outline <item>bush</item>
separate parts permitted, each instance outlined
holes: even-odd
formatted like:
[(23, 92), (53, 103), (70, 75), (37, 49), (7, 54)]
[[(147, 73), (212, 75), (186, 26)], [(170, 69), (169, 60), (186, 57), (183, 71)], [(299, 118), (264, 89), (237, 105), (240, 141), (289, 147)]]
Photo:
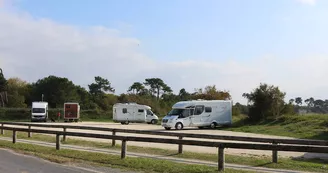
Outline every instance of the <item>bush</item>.
[[(30, 120), (31, 118), (31, 109), (29, 108), (1, 108), (0, 111), (0, 120), (8, 120), (12, 121), (23, 120)], [(80, 114), (80, 118), (83, 119), (112, 119), (112, 111), (102, 111), (98, 109), (93, 109), (95, 110), (81, 110)], [(63, 119), (63, 115), (64, 115), (63, 109), (57, 108), (55, 109), (50, 109), (48, 110), (48, 114), (49, 118), (57, 119), (58, 117), (58, 112), (62, 113), (60, 119)]]

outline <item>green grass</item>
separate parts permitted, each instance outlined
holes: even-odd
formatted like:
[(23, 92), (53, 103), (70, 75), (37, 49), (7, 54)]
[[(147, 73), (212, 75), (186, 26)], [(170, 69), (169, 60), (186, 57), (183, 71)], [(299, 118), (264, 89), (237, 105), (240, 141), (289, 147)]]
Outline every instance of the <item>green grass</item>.
[[(111, 167), (117, 168), (121, 168), (130, 170), (147, 172), (170, 173), (212, 173), (217, 172), (217, 168), (203, 165), (194, 165), (177, 163), (169, 161), (151, 159), (143, 158), (130, 158), (128, 157), (122, 160), (119, 156), (99, 153), (95, 153), (82, 151), (70, 150), (66, 149), (56, 150), (53, 148), (19, 143), (13, 144), (10, 142), (4, 141), (0, 141), (0, 148), (6, 148), (13, 149), (18, 152), (22, 152), (26, 154), (32, 154), (37, 156), (51, 161), (60, 163), (73, 162), (87, 163), (92, 164)], [(242, 171), (238, 170), (226, 169), (225, 172), (230, 173), (244, 172), (246, 173), (251, 171)]]
[(233, 120), (233, 126), (228, 128), (218, 128), (224, 130), (233, 131), (254, 133), (263, 134), (284, 136), (297, 138), (308, 139), (313, 139), (328, 140), (328, 115), (285, 115), (280, 117), (275, 120), (267, 120), (255, 123), (248, 122), (246, 118), (242, 116), (234, 117)]
[[(225, 159), (226, 163), (242, 164), (243, 165), (258, 166), (270, 168), (286, 169), (317, 172), (328, 172), (328, 169), (323, 169), (324, 165), (328, 163), (327, 161), (321, 160), (313, 160), (296, 159), (278, 158), (278, 164), (271, 163), (271, 157), (257, 156), (238, 156), (225, 154)], [(133, 146), (128, 146), (128, 151), (131, 152), (147, 154), (176, 157), (179, 158), (194, 159), (206, 161), (210, 161), (217, 162), (217, 154), (210, 154), (189, 152), (185, 152), (182, 154), (177, 154), (177, 151), (171, 150)], [(119, 144), (114, 147), (111, 146), (111, 139), (108, 143), (102, 142), (98, 142), (82, 140), (79, 139), (67, 138), (67, 141), (61, 143), (66, 144), (75, 145), (87, 147), (91, 147), (104, 148), (116, 150), (120, 150)], [(55, 142), (55, 136), (37, 134), (33, 134), (31, 138), (27, 138), (27, 134), (22, 132), (17, 134), (18, 139), (26, 139), (42, 141), (49, 142)], [(7, 130), (4, 136), (11, 137), (12, 134)]]

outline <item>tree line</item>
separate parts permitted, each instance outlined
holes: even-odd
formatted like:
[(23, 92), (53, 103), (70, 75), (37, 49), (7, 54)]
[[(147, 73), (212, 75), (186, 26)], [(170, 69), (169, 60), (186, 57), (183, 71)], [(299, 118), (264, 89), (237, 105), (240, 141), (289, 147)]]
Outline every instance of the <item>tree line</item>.
[(148, 78), (141, 82), (133, 82), (129, 88), (128, 87), (125, 94), (115, 95), (115, 89), (108, 79), (98, 76), (94, 77), (94, 82), (88, 85), (87, 89), (75, 84), (70, 80), (64, 77), (59, 77), (51, 75), (38, 80), (32, 83), (29, 83), (19, 78), (12, 78), (6, 79), (1, 71), (0, 80), (0, 91), (1, 107), (12, 108), (25, 108), (30, 107), (33, 101), (39, 101), (43, 100), (48, 102), (50, 108), (62, 108), (65, 102), (78, 102), (83, 110), (97, 109), (105, 111), (111, 111), (112, 105), (118, 102), (135, 102), (150, 105), (158, 114), (166, 114), (174, 103), (181, 100), (202, 99), (207, 99), (212, 100), (216, 99), (220, 100), (231, 99), (229, 92), (218, 90), (215, 85), (196, 89), (191, 93), (187, 92), (183, 87), (176, 96), (171, 89), (161, 78)]
[[(6, 79), (0, 68), (0, 107), (5, 108), (25, 108), (30, 107), (33, 101), (39, 101), (43, 100), (48, 102), (50, 108), (62, 108), (65, 102), (79, 102), (82, 110), (92, 110), (111, 111), (113, 104), (120, 102), (134, 102), (151, 106), (155, 113), (161, 115), (165, 115), (171, 108), (174, 103), (179, 101), (200, 99), (211, 100), (232, 100), (229, 91), (223, 91), (216, 88), (216, 85), (208, 86), (204, 88), (195, 88), (193, 92), (188, 92), (185, 88), (181, 88), (178, 94), (174, 94), (170, 86), (159, 78), (147, 78), (143, 81), (138, 81), (132, 82), (130, 87), (127, 88), (126, 93), (115, 95), (115, 88), (108, 79), (98, 76), (94, 77), (94, 82), (88, 85), (87, 89), (75, 84), (70, 80), (64, 77), (59, 77), (51, 75), (38, 80), (36, 82), (30, 83), (18, 78), (10, 78)], [(243, 105), (239, 103), (235, 103), (233, 107), (233, 115), (243, 114), (248, 115), (249, 119), (256, 121), (268, 118), (276, 118), (285, 114), (295, 114), (302, 110), (309, 112), (320, 113), (328, 113), (328, 100), (316, 100), (312, 97), (304, 100), (307, 105), (303, 105), (303, 100), (300, 96), (287, 102), (284, 101), (286, 93), (281, 91), (279, 87), (262, 83), (250, 93), (244, 93), (242, 96), (248, 100), (248, 105)]]

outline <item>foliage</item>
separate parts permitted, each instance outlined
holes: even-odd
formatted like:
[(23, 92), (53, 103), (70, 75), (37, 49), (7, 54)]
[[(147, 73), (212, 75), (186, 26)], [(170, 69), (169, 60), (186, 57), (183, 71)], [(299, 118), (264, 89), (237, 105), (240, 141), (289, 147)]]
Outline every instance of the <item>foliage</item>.
[(225, 91), (223, 91), (217, 90), (215, 85), (211, 86), (206, 86), (204, 90), (202, 88), (194, 89), (197, 91), (193, 94), (192, 98), (195, 99), (215, 100), (231, 100), (231, 96), (229, 92)]
[(142, 83), (138, 82), (135, 82), (129, 87), (128, 92), (134, 91), (133, 92), (133, 94), (138, 94), (143, 91), (144, 91), (145, 88)]
[(35, 83), (32, 84), (32, 99), (35, 101), (41, 101), (42, 97), (42, 93), (44, 96), (44, 101), (46, 101), (49, 103), (49, 107), (56, 108), (62, 107), (65, 102), (80, 102), (81, 99), (77, 92), (77, 87), (73, 84), (74, 83), (66, 78), (64, 78), (53, 76), (49, 76), (39, 80)]
[(103, 78), (99, 76), (96, 76), (95, 79), (95, 83), (93, 83), (87, 86), (89, 86), (89, 92), (94, 95), (101, 95), (106, 93), (107, 92), (115, 92), (115, 90), (112, 86), (111, 88), (111, 83), (106, 79)]
[(165, 84), (163, 80), (159, 78), (148, 78), (147, 80), (146, 78), (144, 83), (145, 85), (150, 87), (149, 91), (153, 94), (151, 95), (155, 95), (157, 96), (157, 100), (159, 100), (159, 95), (160, 97), (161, 92), (165, 94), (165, 93), (169, 93), (173, 91), (172, 90), (167, 84)]
[(29, 89), (28, 85), (29, 85), (27, 82), (22, 80), (18, 78), (9, 78), (7, 81), (8, 100), (8, 104), (7, 107), (23, 107), (21, 108), (27, 107), (27, 104), (25, 102), (27, 97), (28, 99), (29, 95)]
[(269, 117), (277, 117), (282, 114), (281, 113), (284, 107), (284, 101), (285, 93), (281, 92), (278, 87), (272, 86), (274, 85), (262, 84), (261, 82), (260, 86), (250, 93), (244, 93), (243, 96), (248, 99), (250, 105), (249, 109), (249, 113), (248, 115), (250, 119), (254, 121), (258, 121)]

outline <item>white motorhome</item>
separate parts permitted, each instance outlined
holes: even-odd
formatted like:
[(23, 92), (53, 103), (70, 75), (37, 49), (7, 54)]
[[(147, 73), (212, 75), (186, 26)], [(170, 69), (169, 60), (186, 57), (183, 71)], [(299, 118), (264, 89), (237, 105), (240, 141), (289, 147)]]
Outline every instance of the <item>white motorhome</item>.
[(113, 121), (116, 122), (121, 122), (121, 124), (128, 124), (131, 122), (143, 123), (145, 122), (149, 124), (156, 124), (158, 121), (158, 116), (153, 113), (150, 106), (137, 104), (138, 103), (117, 103), (113, 105)]
[(216, 126), (223, 125), (232, 125), (232, 101), (228, 100), (192, 100), (190, 101), (184, 101), (178, 102), (173, 105), (172, 109), (162, 120), (162, 125), (166, 130), (170, 130), (172, 128), (179, 130), (183, 129), (185, 127), (196, 127), (200, 128), (209, 127), (214, 129)]
[(32, 102), (31, 116), (31, 120), (32, 122), (35, 121), (42, 121), (46, 122), (48, 118), (48, 102)]

